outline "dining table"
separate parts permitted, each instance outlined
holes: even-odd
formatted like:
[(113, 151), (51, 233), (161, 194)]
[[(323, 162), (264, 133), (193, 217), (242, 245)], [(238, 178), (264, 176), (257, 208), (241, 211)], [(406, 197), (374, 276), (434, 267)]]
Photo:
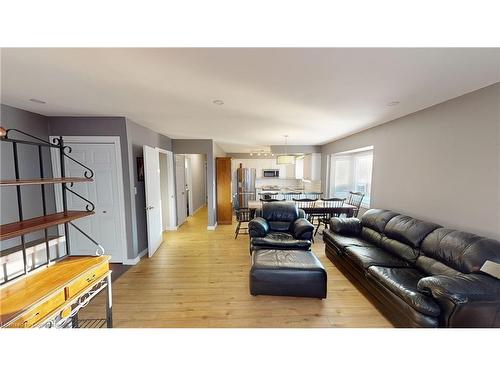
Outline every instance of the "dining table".
[[(325, 201), (319, 200), (315, 202), (314, 201), (314, 205), (310, 207), (302, 207), (306, 214), (311, 215), (311, 214), (316, 215), (324, 214), (329, 215), (337, 215), (344, 214), (348, 217), (352, 217), (356, 214), (357, 207), (349, 204), (344, 203), (341, 207), (329, 207), (325, 205)], [(267, 203), (259, 200), (249, 200), (248, 205), (253, 217), (256, 210), (262, 208), (262, 205)]]

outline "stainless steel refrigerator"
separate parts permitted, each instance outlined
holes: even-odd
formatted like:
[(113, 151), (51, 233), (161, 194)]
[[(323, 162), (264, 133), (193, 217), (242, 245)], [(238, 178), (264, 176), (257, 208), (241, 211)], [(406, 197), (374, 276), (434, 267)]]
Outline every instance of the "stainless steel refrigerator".
[(248, 207), (248, 200), (255, 200), (256, 194), (255, 186), (256, 178), (256, 170), (253, 168), (238, 168), (236, 171), (236, 182), (237, 180), (236, 189), (236, 195), (235, 208), (241, 208)]

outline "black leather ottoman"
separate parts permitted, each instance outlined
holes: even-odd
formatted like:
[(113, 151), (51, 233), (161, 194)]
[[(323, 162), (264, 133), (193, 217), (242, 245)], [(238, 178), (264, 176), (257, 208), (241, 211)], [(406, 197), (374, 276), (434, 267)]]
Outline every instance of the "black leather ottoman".
[(299, 297), (326, 298), (327, 292), (327, 275), (323, 266), (317, 257), (311, 251), (295, 250), (270, 250), (263, 249), (253, 251), (252, 256), (252, 266), (250, 272), (250, 294), (257, 295), (294, 296)]

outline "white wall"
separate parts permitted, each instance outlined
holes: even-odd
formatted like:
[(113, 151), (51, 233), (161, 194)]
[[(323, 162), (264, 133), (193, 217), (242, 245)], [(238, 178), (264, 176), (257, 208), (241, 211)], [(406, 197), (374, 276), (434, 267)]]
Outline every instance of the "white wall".
[[(323, 163), (326, 167), (326, 155), (371, 145), (374, 145), (374, 158), (372, 188), (372, 207), (392, 209), (418, 218), (433, 221), (444, 226), (468, 231), (500, 240), (500, 83), (493, 85), (384, 124), (322, 146)], [(323, 168), (323, 185), (326, 181), (326, 168)]]

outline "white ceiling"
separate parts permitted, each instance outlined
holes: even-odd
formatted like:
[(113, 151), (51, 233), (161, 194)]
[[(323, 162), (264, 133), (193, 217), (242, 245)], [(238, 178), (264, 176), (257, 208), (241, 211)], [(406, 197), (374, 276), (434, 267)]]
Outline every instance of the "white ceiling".
[[(162, 48), (140, 49), (2, 49), (2, 103), (47, 115), (102, 116), (125, 116), (138, 123), (174, 138), (213, 138), (226, 152), (248, 152), (284, 142), (283, 134), (289, 134), (289, 144), (322, 144), (368, 127), (374, 126), (500, 81), (500, 49), (369, 49), (329, 49), (297, 48), (237, 49), (233, 48), (195, 49)], [(222, 107), (211, 103), (215, 99), (222, 99), (225, 103)], [(30, 103), (29, 98), (44, 100), (46, 104)], [(392, 101), (400, 101), (398, 106), (386, 106)]]

